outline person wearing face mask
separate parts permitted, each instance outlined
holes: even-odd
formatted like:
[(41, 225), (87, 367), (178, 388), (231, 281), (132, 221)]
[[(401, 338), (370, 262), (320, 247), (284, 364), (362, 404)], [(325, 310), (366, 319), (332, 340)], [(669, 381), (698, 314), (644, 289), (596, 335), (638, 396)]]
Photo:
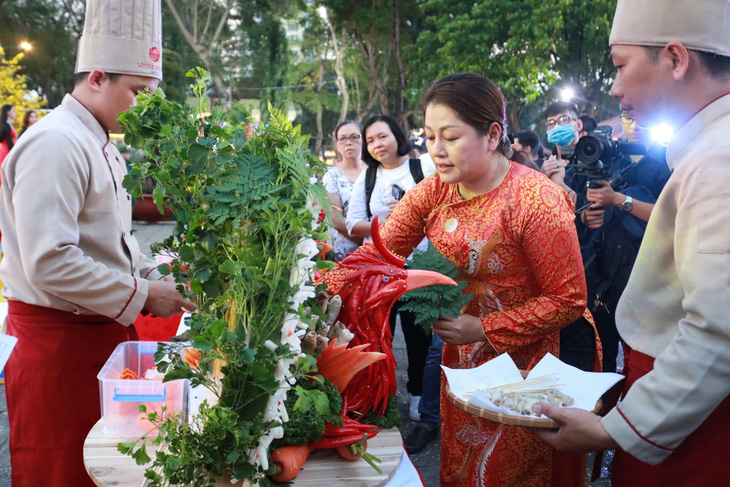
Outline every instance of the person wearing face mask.
[(565, 102), (555, 102), (547, 107), (545, 114), (548, 142), (555, 145), (553, 155), (543, 163), (541, 170), (546, 176), (566, 190), (574, 203), (577, 203), (579, 192), (575, 184), (583, 182), (573, 179), (569, 174), (566, 178), (566, 169), (567, 161), (579, 139), (579, 134), (583, 127), (582, 122), (578, 116), (577, 108), (572, 104)]
[[(583, 128), (583, 121), (579, 118), (577, 106), (566, 102), (555, 102), (548, 106), (545, 112), (548, 141), (556, 146), (551, 157), (542, 163), (541, 172), (565, 190), (577, 208), (586, 204), (585, 191), (586, 178), (584, 176), (576, 177), (570, 168), (566, 168), (568, 162), (568, 158), (572, 153), (580, 137), (580, 133)], [(560, 358), (563, 362), (583, 370), (591, 370), (593, 366), (595, 336), (596, 332), (593, 325), (586, 316), (582, 316), (574, 322), (560, 330)]]

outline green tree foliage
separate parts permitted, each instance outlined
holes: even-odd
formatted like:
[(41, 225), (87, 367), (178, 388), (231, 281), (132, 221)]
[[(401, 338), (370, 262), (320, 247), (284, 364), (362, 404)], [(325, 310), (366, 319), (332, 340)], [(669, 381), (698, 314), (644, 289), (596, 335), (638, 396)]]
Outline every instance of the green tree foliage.
[(53, 107), (59, 105), (66, 92), (72, 91), (77, 44), (82, 29), (85, 9), (83, 0), (18, 0), (1, 2), (0, 13), (0, 44), (5, 47), (7, 56), (14, 56), (17, 52), (20, 42), (26, 41), (32, 44), (33, 48), (22, 61), (22, 69), (29, 90), (34, 90), (47, 99), (49, 105)]
[(590, 2), (576, 2), (572, 0), (484, 0), (477, 2), (462, 2), (458, 0), (427, 0), (420, 5), (425, 18), (424, 29), (420, 32), (417, 42), (409, 52), (410, 68), (410, 96), (415, 99), (421, 97), (430, 82), (446, 74), (459, 71), (475, 71), (488, 77), (501, 87), (508, 101), (512, 123), (519, 126), (525, 109), (541, 97), (540, 103), (545, 104), (554, 101), (554, 96), (544, 97), (555, 83), (559, 81), (573, 86), (590, 113), (597, 104), (604, 108), (607, 87), (613, 70), (609, 58), (608, 38), (616, 0), (597, 0)]
[(31, 109), (38, 108), (44, 105), (43, 101), (37, 98), (29, 97), (27, 92), (26, 77), (20, 73), (21, 61), (24, 57), (23, 52), (10, 59), (5, 58), (3, 47), (0, 47), (0, 104), (9, 104), (15, 106), (19, 116), (16, 118), (16, 129), (20, 128), (24, 111)]
[(244, 98), (257, 98), (265, 122), (268, 115), (266, 108), (269, 103), (277, 109), (287, 112), (291, 98), (291, 89), (285, 88), (292, 84), (290, 69), (292, 61), (289, 43), (286, 36), (285, 20), (295, 20), (299, 12), (306, 8), (299, 0), (240, 0), (237, 37), (231, 49), (238, 53), (236, 70), (241, 73), (237, 92)]
[(358, 112), (363, 119), (373, 111), (379, 113), (390, 113), (405, 122), (410, 115), (409, 107), (403, 95), (406, 89), (407, 74), (404, 50), (416, 37), (416, 26), (421, 25), (421, 13), (417, 7), (418, 1), (412, 0), (322, 0), (322, 5), (326, 6), (336, 27), (345, 29), (351, 36), (360, 53), (359, 58), (367, 73), (367, 77), (358, 79), (357, 92), (368, 88), (371, 82), (373, 86), (372, 94)]
[[(188, 45), (211, 74), (211, 81), (218, 95), (222, 97), (226, 90), (226, 84), (223, 78), (222, 71), (221, 49), (231, 34), (228, 21), (233, 11), (235, 0), (212, 0), (208, 1), (194, 0), (165, 0), (164, 6), (165, 19), (168, 13), (175, 22), (179, 31)], [(165, 22), (167, 27), (171, 27), (170, 22)]]

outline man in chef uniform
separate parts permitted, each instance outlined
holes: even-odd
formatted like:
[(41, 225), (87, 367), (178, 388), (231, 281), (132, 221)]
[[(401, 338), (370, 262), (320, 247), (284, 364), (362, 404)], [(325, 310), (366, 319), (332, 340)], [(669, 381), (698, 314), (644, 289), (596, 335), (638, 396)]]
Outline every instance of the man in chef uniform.
[(612, 59), (618, 71), (611, 91), (624, 109), (640, 126), (649, 127), (661, 122), (672, 124), (676, 130), (667, 148), (667, 161), (673, 172), (654, 207), (631, 277), (617, 307), (616, 326), (627, 346), (627, 376), (623, 400), (603, 418), (577, 409), (561, 409), (545, 405), (535, 407), (561, 423), (560, 430), (535, 432), (558, 448), (573, 451), (617, 449), (612, 472), (612, 486), (726, 485), (730, 474), (730, 463), (714, 459), (730, 450), (730, 244), (730, 34), (730, 0), (619, 0), (610, 38)]
[(44, 118), (16, 146), (3, 165), (0, 192), (0, 222), (4, 251), (0, 272), (9, 306), (7, 333), (19, 339), (5, 369), (13, 487), (62, 486), (94, 486), (85, 470), (81, 453), (85, 436), (100, 417), (99, 385), (96, 376), (116, 345), (126, 340), (127, 329), (142, 310), (165, 317), (194, 306), (182, 298), (173, 282), (159, 275), (154, 261), (141, 255), (139, 246), (131, 231), (131, 199), (121, 184), (126, 171), (124, 160), (107, 134), (119, 131), (118, 115), (135, 104), (137, 93), (155, 89), (161, 79), (161, 0), (87, 0), (85, 27), (78, 46), (75, 87), (58, 108)]

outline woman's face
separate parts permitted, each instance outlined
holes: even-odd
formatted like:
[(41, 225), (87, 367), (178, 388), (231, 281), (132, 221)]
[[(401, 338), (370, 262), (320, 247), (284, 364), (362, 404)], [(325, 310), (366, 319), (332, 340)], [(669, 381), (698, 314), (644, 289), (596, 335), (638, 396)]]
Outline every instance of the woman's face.
[(357, 125), (353, 124), (342, 125), (337, 134), (336, 146), (339, 153), (343, 159), (354, 160), (358, 159), (361, 153), (362, 139), (361, 132)]
[(37, 122), (38, 118), (36, 113), (32, 111), (28, 117), (28, 126), (30, 126)]
[(15, 120), (17, 116), (16, 108), (14, 107), (12, 107), (8, 112), (8, 121), (11, 122), (15, 121)]
[(365, 134), (368, 153), (381, 164), (388, 165), (396, 164), (400, 157), (398, 154), (398, 143), (388, 124), (382, 121), (378, 121), (368, 127)]
[(489, 173), (489, 156), (490, 142), (494, 145), (487, 134), (480, 134), (471, 126), (461, 120), (455, 111), (443, 104), (429, 104), (426, 109), (425, 116), (425, 132), (427, 148), (442, 182), (449, 184), (478, 181)]

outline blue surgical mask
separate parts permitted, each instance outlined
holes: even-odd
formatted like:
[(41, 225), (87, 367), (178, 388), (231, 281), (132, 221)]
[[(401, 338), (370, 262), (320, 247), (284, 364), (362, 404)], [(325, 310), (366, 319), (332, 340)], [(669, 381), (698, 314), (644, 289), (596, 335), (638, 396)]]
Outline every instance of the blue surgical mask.
[(568, 147), (577, 136), (577, 133), (574, 129), (574, 123), (569, 123), (564, 125), (557, 125), (547, 132), (549, 142), (563, 147)]

